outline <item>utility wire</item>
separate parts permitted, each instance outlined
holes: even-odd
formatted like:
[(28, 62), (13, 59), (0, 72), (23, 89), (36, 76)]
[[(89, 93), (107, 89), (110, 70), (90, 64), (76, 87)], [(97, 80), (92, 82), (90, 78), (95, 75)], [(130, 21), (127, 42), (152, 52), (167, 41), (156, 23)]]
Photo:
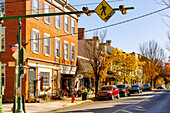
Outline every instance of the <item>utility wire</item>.
[[(167, 9), (170, 8), (170, 7), (166, 7), (152, 12), (150, 13), (145, 14), (134, 18), (123, 21), (113, 24), (105, 26), (92, 29), (84, 31), (87, 32), (96, 31), (97, 30), (106, 28), (118, 25), (129, 22), (142, 18), (149, 16), (162, 11)], [(57, 37), (61, 37), (73, 35), (71, 34), (66, 34), (67, 35), (62, 35), (54, 36), (46, 38), (39, 38), (38, 40), (43, 39), (53, 38)], [(27, 44), (32, 40), (36, 40), (38, 39), (31, 39), (25, 44)], [(78, 34), (82, 33), (84, 32), (81, 32), (77, 33), (79, 32), (73, 34)]]
[[(118, 25), (129, 22), (142, 18), (149, 16), (162, 11), (167, 9), (170, 8), (170, 7), (165, 7), (165, 8), (158, 10), (154, 11), (150, 13), (145, 14), (134, 18), (130, 19), (120, 22), (113, 24), (105, 26), (92, 29), (84, 31), (87, 32), (96, 31), (97, 30), (106, 28)], [(61, 35), (50, 37), (51, 38), (60, 37), (65, 36), (69, 36), (73, 34), (67, 34), (68, 35)], [(79, 33), (74, 33), (74, 34), (78, 34)]]

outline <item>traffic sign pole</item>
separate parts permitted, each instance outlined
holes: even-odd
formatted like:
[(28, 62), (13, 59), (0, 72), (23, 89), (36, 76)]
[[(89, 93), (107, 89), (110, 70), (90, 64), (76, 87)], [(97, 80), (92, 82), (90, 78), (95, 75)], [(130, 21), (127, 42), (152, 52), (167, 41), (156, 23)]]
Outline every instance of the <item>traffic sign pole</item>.
[[(4, 111), (2, 105), (2, 87), (1, 74), (1, 49), (2, 47), (1, 42), (2, 38), (1, 40), (2, 37), (1, 35), (2, 29), (1, 31), (2, 27), (2, 20), (0, 20), (0, 113), (4, 113)], [(2, 13), (1, 4), (0, 5), (0, 17), (2, 17)]]
[(19, 17), (18, 28), (18, 88), (19, 92), (17, 92), (17, 108), (16, 113), (24, 113), (23, 108), (22, 110), (22, 105), (21, 90), (21, 20)]

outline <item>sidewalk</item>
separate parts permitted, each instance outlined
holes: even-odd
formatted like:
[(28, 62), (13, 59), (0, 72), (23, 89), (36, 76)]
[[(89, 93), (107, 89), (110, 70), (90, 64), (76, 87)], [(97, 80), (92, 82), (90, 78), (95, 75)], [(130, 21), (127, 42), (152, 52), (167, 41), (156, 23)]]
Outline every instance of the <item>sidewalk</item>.
[[(63, 100), (48, 101), (41, 103), (25, 103), (25, 108), (27, 113), (33, 113), (37, 112), (38, 113), (45, 112), (58, 109), (61, 108), (74, 105), (86, 103), (90, 102), (94, 102), (92, 100), (94, 97), (94, 95), (88, 95), (87, 100), (82, 100), (82, 97), (77, 97), (75, 98), (75, 102), (73, 103), (71, 103), (71, 98), (66, 98)], [(12, 112), (11, 109), (13, 105), (13, 103), (3, 103), (3, 106), (2, 104), (4, 111), (4, 113), (10, 113)]]

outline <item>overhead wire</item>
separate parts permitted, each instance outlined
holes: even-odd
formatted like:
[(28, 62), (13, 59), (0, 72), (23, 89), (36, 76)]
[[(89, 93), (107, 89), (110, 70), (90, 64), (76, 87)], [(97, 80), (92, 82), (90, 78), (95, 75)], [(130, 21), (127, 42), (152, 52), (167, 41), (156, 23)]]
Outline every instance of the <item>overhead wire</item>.
[[(118, 25), (129, 22), (142, 18), (149, 16), (162, 11), (167, 9), (170, 8), (170, 7), (166, 7), (161, 9), (145, 14), (140, 16), (130, 19), (116, 23), (105, 26), (92, 29), (84, 31), (85, 32), (97, 31), (95, 30), (97, 30), (106, 28)], [(71, 36), (72, 34), (68, 34), (64, 35), (59, 35), (45, 38), (31, 39), (25, 44), (27, 44), (32, 40), (36, 40), (45, 39), (59, 37)], [(77, 33), (79, 32), (73, 34), (79, 34), (82, 33), (84, 32), (82, 32)]]

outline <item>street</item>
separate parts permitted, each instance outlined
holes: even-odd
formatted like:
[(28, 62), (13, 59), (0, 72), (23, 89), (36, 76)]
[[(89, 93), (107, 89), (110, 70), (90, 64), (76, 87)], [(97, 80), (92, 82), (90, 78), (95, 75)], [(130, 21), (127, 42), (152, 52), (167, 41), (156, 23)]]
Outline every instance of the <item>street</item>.
[(136, 113), (140, 112), (155, 113), (166, 113), (170, 112), (170, 90), (153, 90), (155, 91), (148, 92), (144, 92), (141, 94), (132, 94), (131, 96), (127, 97), (122, 97), (119, 99), (100, 101), (96, 101), (92, 103), (88, 103), (74, 106), (67, 107), (50, 111), (47, 112), (54, 113), (62, 113), (60, 112), (67, 113), (74, 113), (72, 112), (81, 113)]

